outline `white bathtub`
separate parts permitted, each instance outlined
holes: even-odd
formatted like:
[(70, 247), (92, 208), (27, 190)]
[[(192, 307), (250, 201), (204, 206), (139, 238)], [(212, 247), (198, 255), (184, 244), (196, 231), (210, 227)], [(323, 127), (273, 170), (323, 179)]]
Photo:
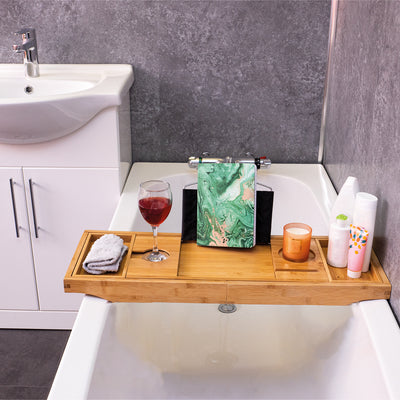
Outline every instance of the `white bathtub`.
[[(49, 395), (50, 399), (304, 399), (400, 399), (400, 331), (387, 302), (383, 300), (364, 302), (341, 307), (320, 306), (237, 305), (237, 312), (230, 314), (220, 313), (215, 304), (112, 303), (90, 296), (85, 296)], [(314, 235), (327, 235), (328, 214), (336, 195), (323, 167), (319, 165), (274, 165), (268, 170), (259, 170), (258, 180), (272, 187), (275, 193), (272, 234), (282, 234), (283, 224), (293, 221), (306, 222), (312, 226)], [(150, 230), (137, 211), (137, 188), (142, 180), (161, 178), (168, 180), (173, 186), (174, 205), (170, 215), (159, 231), (180, 232), (181, 190), (185, 184), (196, 181), (196, 173), (184, 164), (139, 163), (134, 165), (110, 227), (113, 230)]]

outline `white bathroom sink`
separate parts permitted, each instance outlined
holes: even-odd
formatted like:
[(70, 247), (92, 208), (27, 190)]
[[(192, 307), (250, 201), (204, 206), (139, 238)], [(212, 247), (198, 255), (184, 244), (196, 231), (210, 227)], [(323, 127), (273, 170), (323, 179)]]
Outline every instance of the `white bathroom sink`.
[(17, 144), (39, 143), (56, 139), (73, 132), (85, 124), (101, 111), (109, 107), (118, 106), (122, 103), (122, 97), (129, 89), (133, 82), (133, 73), (131, 65), (109, 64), (88, 64), (80, 65), (40, 64), (40, 77), (26, 79), (24, 72), (24, 66), (20, 64), (0, 64), (0, 143)]

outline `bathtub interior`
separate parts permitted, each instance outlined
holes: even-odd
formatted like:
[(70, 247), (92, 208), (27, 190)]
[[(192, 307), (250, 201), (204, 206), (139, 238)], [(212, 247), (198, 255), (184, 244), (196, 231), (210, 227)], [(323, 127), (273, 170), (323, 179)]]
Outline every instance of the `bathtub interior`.
[[(180, 304), (162, 303), (140, 304), (113, 303), (109, 305), (106, 322), (102, 334), (89, 389), (89, 398), (144, 398), (163, 399), (238, 398), (337, 399), (344, 398), (383, 399), (388, 397), (382, 375), (363, 319), (357, 305), (342, 307), (256, 305), (237, 305), (238, 310), (231, 314), (221, 314), (215, 304)], [(272, 223), (272, 235), (281, 235), (283, 226), (290, 221), (304, 222), (312, 226), (314, 235), (327, 235), (327, 214), (312, 188), (301, 180), (281, 174), (273, 169), (269, 171), (259, 171), (257, 181), (274, 189), (274, 203)], [(148, 179), (165, 179), (171, 184), (173, 195), (173, 207), (169, 216), (160, 228), (161, 232), (181, 232), (182, 188), (197, 181), (196, 171), (189, 171), (162, 175), (162, 169), (152, 173), (138, 165), (139, 173), (131, 175), (111, 227), (142, 231), (150, 231), (137, 209), (137, 189), (140, 181)]]
[(383, 399), (388, 398), (383, 378), (364, 323), (357, 305), (341, 307), (253, 305), (238, 305), (236, 313), (228, 314), (219, 313), (216, 304), (183, 304), (161, 303), (142, 304), (114, 303), (110, 306), (90, 385), (88, 397), (92, 399), (106, 398), (171, 399), (187, 398), (206, 399), (210, 398), (315, 399)]
[[(257, 182), (263, 185), (270, 187), (274, 192), (274, 197), (271, 234), (276, 235), (282, 235), (283, 226), (287, 223), (292, 222), (303, 222), (309, 224), (313, 230), (313, 235), (327, 235), (327, 218), (321, 205), (310, 187), (304, 183), (297, 179), (262, 170), (258, 172)], [(173, 205), (170, 214), (164, 223), (159, 227), (159, 232), (181, 232), (182, 214), (182, 193), (183, 188), (190, 184), (189, 188), (196, 188), (196, 186), (190, 185), (197, 182), (197, 173), (190, 170), (185, 173), (163, 176), (161, 175), (156, 178), (165, 180), (170, 183), (173, 197)], [(121, 198), (121, 203), (127, 203), (126, 206), (133, 207), (133, 213), (128, 230), (139, 231), (149, 231), (150, 227), (143, 219), (135, 205), (137, 204), (137, 195), (136, 191), (137, 185), (132, 184), (133, 191), (125, 193), (125, 198)], [(267, 190), (264, 186), (258, 185), (256, 190)], [(147, 179), (142, 177), (142, 180)]]

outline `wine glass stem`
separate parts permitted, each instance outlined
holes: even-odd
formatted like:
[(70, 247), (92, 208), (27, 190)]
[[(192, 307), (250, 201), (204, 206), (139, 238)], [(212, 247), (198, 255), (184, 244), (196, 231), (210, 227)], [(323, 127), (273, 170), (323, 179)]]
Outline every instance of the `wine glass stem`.
[(158, 247), (157, 234), (157, 230), (158, 232), (157, 226), (152, 226), (153, 236), (153, 253), (157, 253), (159, 252)]

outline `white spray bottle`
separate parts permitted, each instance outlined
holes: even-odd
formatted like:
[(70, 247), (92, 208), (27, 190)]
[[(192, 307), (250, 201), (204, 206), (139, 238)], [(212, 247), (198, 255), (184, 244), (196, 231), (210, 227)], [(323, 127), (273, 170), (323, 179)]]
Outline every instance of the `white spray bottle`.
[(359, 191), (359, 184), (357, 178), (349, 176), (346, 180), (341, 189), (331, 211), (330, 220), (329, 219), (330, 225), (336, 223), (336, 217), (340, 214), (345, 214), (348, 218), (347, 222), (348, 224), (352, 223), (353, 219), (355, 199), (356, 195)]

